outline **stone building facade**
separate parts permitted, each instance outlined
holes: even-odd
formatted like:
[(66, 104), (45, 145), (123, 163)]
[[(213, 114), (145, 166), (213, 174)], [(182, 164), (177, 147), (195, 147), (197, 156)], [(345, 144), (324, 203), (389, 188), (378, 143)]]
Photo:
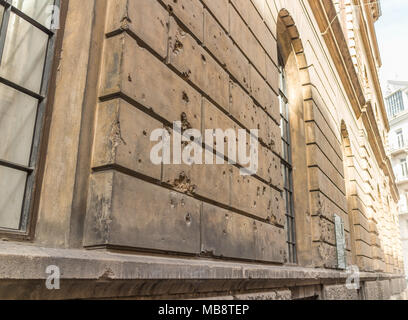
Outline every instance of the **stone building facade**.
[(399, 211), (399, 220), (405, 270), (405, 274), (408, 274), (408, 198), (408, 139), (408, 81), (388, 81), (388, 93), (386, 98), (390, 129), (388, 150), (396, 178), (396, 183), (400, 194)]
[[(28, 148), (29, 160), (21, 156), (26, 148), (12, 152), (0, 150), (1, 168), (6, 168), (1, 182), (0, 245), (0, 298), (209, 298), (240, 299), (376, 299), (403, 298), (406, 287), (397, 218), (399, 198), (391, 163), (384, 150), (389, 128), (377, 71), (381, 64), (373, 23), (382, 15), (378, 2), (355, 0), (62, 0), (57, 8), (59, 29), (48, 32), (54, 21), (16, 3), (4, 5), (2, 38), (14, 31), (16, 15), (47, 35), (48, 41), (40, 89), (1, 73), (1, 84), (39, 101), (32, 143)], [(167, 129), (173, 142), (177, 133), (171, 129), (175, 121), (180, 122), (182, 134), (192, 129), (232, 129), (259, 130), (259, 168), (254, 176), (241, 175), (242, 162), (212, 165), (152, 164), (150, 154), (156, 143), (149, 138), (156, 129)], [(45, 284), (50, 266), (61, 273), (60, 290), (48, 290)], [(357, 266), (360, 287), (354, 289), (347, 288), (348, 266)], [(12, 130), (23, 121), (11, 116), (15, 126), (9, 127), (10, 149), (14, 146), (11, 138), (22, 138)], [(210, 146), (199, 144), (204, 153), (214, 155)]]

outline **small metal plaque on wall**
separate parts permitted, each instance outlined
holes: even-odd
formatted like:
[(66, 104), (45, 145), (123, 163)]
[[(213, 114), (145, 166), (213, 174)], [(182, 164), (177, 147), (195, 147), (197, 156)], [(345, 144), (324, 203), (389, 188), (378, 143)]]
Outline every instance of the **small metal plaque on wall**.
[(342, 219), (340, 216), (334, 215), (335, 221), (335, 230), (336, 242), (337, 252), (338, 268), (341, 269), (346, 269), (346, 248), (345, 237), (344, 224)]

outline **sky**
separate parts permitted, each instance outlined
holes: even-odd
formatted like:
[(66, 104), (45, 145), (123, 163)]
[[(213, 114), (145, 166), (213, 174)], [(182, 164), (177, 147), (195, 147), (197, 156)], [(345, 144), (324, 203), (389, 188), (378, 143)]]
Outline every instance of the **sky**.
[(380, 76), (383, 87), (385, 90), (385, 82), (388, 80), (404, 80), (408, 81), (408, 0), (381, 0), (382, 15), (375, 25), (382, 59), (382, 67), (380, 70)]

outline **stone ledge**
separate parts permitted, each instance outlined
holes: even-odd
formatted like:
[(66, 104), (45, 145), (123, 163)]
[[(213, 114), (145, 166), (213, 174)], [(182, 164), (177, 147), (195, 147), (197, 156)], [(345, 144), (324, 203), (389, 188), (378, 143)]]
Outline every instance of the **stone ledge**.
[[(303, 285), (345, 283), (347, 275), (343, 271), (283, 266), (274, 266), (235, 262), (230, 262), (193, 258), (161, 257), (157, 256), (122, 254), (103, 251), (90, 251), (75, 249), (64, 249), (42, 248), (37, 246), (4, 242), (0, 244), (0, 298), (56, 298), (127, 297), (139, 295), (152, 296), (171, 294), (196, 294), (216, 292), (247, 292)], [(48, 276), (45, 271), (49, 265), (57, 265), (61, 271), (61, 290), (45, 290), (45, 281)], [(360, 273), (361, 281), (399, 278), (402, 276), (374, 273)], [(17, 287), (16, 293), (9, 292)]]
[[(337, 280), (341, 281), (347, 278), (346, 272), (337, 270), (309, 268), (286, 266), (275, 266), (251, 263), (232, 262), (194, 258), (164, 257), (156, 256), (113, 253), (104, 251), (91, 251), (76, 249), (60, 249), (48, 248), (4, 242), (0, 244), (0, 279), (16, 280), (27, 279), (47, 279), (45, 268), (50, 265), (60, 266), (62, 279), (95, 280), (106, 278), (113, 280), (150, 279), (193, 279), (197, 280), (206, 279), (223, 279), (304, 280), (317, 280), (321, 282)], [(363, 281), (399, 278), (403, 275), (393, 275), (382, 273), (373, 273), (361, 272), (360, 277)]]

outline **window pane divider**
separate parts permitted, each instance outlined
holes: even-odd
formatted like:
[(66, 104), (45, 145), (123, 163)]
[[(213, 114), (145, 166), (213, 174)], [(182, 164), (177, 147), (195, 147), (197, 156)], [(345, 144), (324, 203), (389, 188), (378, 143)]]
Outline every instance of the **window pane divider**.
[(9, 1), (0, 0), (0, 4), (5, 6), (5, 8), (1, 25), (0, 36), (0, 65), (2, 60), (3, 56), (7, 33), (10, 18), (11, 10), (11, 5)]
[[(50, 36), (51, 36), (55, 33), (54, 32), (32, 18), (14, 6), (12, 4), (10, 0), (0, 0), (0, 5), (1, 5), (5, 6), (6, 10), (5, 12), (8, 11), (8, 15), (10, 15), (10, 11), (12, 12), (29, 23), (42, 31)], [(8, 20), (7, 23), (8, 25)]]
[(8, 168), (17, 170), (26, 172), (30, 174), (31, 173), (34, 171), (34, 168), (22, 165), (12, 162), (0, 159), (0, 166), (3, 166)]
[(39, 100), (40, 101), (44, 100), (45, 97), (41, 95), (23, 87), (15, 83), (0, 76), (0, 83), (4, 84), (16, 90), (32, 97)]
[(11, 6), (11, 11), (21, 18), (28, 22), (32, 25), (39, 29), (45, 33), (50, 36), (51, 36), (55, 33), (53, 31), (49, 29), (45, 26), (38, 22), (34, 19), (27, 15), (25, 13), (13, 6)]

